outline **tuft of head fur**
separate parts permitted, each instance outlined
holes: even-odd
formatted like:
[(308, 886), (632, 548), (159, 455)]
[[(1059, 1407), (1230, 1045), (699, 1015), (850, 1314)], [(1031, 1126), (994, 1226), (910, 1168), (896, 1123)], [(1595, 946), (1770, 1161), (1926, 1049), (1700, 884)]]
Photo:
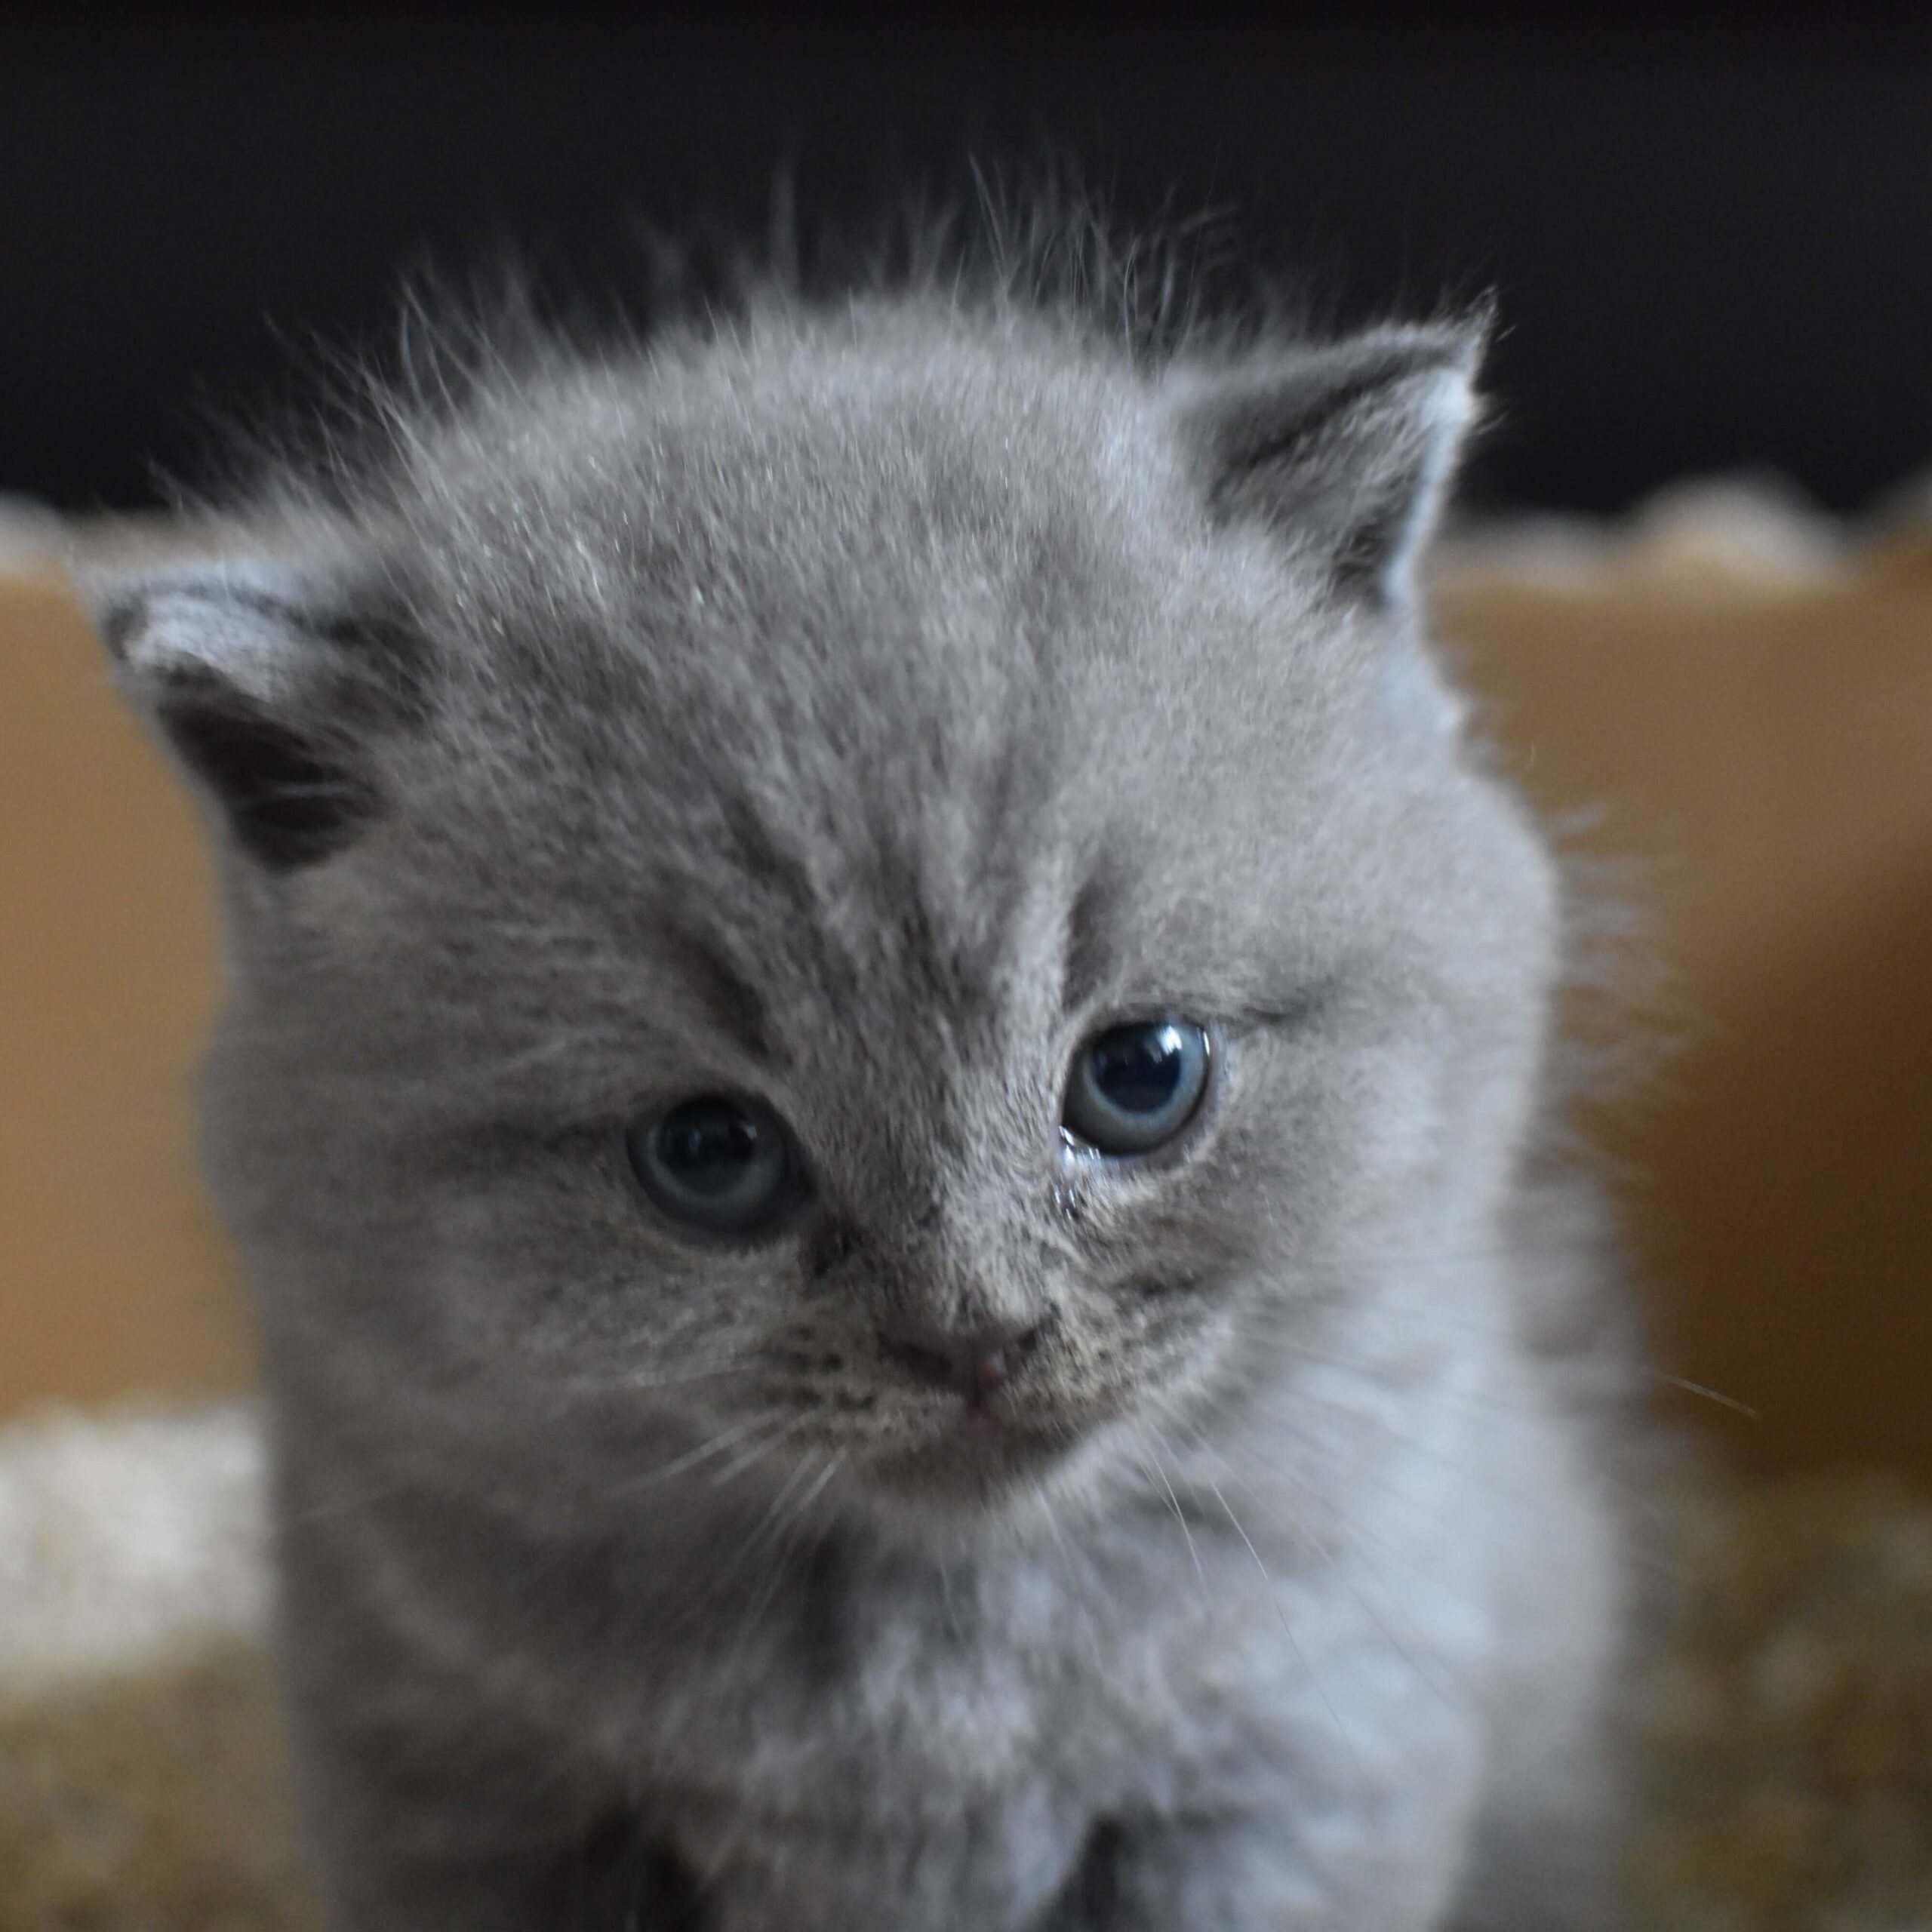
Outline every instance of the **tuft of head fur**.
[[(922, 188), (849, 223), (805, 223), (781, 177), (761, 233), (727, 222), (636, 229), (635, 273), (623, 292), (586, 294), (509, 252), (462, 282), (434, 267), (417, 269), (400, 292), (392, 338), (350, 351), (310, 345), (311, 383), (289, 409), (232, 429), (227, 483), (212, 492), (177, 481), (179, 500), (212, 518), (362, 508), (389, 488), (427, 434), (460, 420), (481, 398), (589, 365), (629, 365), (732, 337), (784, 314), (832, 318), (850, 307), (915, 304), (994, 330), (1017, 325), (1112, 350), (1149, 377), (1177, 367), (1232, 368), (1343, 336), (1306, 275), (1262, 269), (1224, 214), (1208, 208), (1124, 226), (1064, 158), (1048, 158), (1017, 183), (973, 167), (964, 189)], [(1480, 345), (1494, 325), (1494, 299), (1479, 294), (1438, 308), (1426, 322)]]

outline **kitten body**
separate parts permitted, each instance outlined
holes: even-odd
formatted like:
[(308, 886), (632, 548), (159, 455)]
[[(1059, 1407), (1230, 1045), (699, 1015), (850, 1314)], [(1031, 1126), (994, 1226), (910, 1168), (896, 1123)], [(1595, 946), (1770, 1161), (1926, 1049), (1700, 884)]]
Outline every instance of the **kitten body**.
[[(290, 510), (299, 557), (100, 588), (120, 674), (208, 798), (222, 851), (232, 989), (207, 1082), (207, 1164), (257, 1284), (275, 1417), (289, 1672), (306, 1782), (337, 1920), (349, 1932), (672, 1924), (742, 1932), (1001, 1932), (1606, 1924), (1615, 1759), (1607, 1718), (1629, 1595), (1611, 1476), (1622, 1355), (1601, 1303), (1586, 1210), (1531, 1169), (1560, 922), (1555, 873), (1517, 804), (1489, 774), (1420, 635), (1410, 577), (1470, 409), (1473, 334), (1438, 328), (1182, 355), (1153, 368), (1064, 318), (915, 294), (826, 310), (774, 299), (733, 332), (674, 334), (645, 353), (540, 364), (401, 431), (394, 460), (349, 506)], [(709, 1094), (745, 1096), (784, 1124), (795, 1194), (755, 1238), (679, 1227), (638, 1187), (625, 1130)], [(1213, 1048), (1207, 1094), (1173, 1143), (1115, 1160), (1062, 1131), (1069, 1065), (1100, 1029), (1153, 1014), (1196, 1023)], [(972, 1398), (906, 1364), (980, 1334), (1026, 1341)]]

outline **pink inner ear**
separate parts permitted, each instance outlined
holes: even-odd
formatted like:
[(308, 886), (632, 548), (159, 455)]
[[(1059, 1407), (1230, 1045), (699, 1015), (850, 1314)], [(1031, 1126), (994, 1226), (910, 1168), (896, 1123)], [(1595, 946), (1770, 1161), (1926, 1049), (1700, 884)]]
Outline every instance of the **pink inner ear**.
[(1401, 600), (1415, 555), (1432, 531), (1460, 446), (1476, 414), (1472, 379), (1481, 343), (1475, 330), (1429, 328), (1380, 331), (1327, 347), (1278, 350), (1269, 361), (1187, 382), (1181, 413), (1183, 432), (1200, 451), (1210, 501), (1222, 518), (1262, 521), (1327, 569), (1339, 586), (1380, 602)]

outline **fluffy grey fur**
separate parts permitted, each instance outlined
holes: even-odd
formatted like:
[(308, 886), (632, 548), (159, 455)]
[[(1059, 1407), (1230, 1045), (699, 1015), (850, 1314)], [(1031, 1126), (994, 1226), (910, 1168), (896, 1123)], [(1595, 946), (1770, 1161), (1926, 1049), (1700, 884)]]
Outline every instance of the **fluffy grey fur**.
[[(1610, 1700), (1629, 1594), (1607, 1449), (1621, 1383), (1598, 1320), (1588, 1217), (1531, 1163), (1561, 923), (1554, 869), (1515, 799), (1489, 773), (1420, 633), (1411, 580), (1472, 410), (1479, 330), (1436, 325), (1143, 358), (1061, 312), (918, 291), (829, 305), (770, 297), (729, 327), (675, 329), (639, 351), (537, 358), (397, 428), (393, 459), (334, 507), (284, 499), (257, 562), (95, 587), (120, 677), (208, 798), (222, 852), (232, 990), (207, 1080), (207, 1166), (258, 1286), (278, 1441), (280, 1544), (297, 1734), (337, 1921), (347, 1932), (552, 1932), (578, 1925), (756, 1932), (1234, 1932), (1598, 1927), (1611, 1917)], [(755, 1241), (693, 1237), (644, 1198), (624, 1160), (626, 1124), (693, 1094), (755, 1095), (786, 1123), (808, 1182), (791, 1213)], [(1081, 1154), (1059, 1131), (1070, 1061), (1098, 1026), (1164, 1012), (1211, 1029), (1216, 1077), (1200, 1116), (1171, 1148), (1121, 1162)], [(980, 1414), (907, 1371), (890, 1337), (1024, 1327), (1038, 1338)]]

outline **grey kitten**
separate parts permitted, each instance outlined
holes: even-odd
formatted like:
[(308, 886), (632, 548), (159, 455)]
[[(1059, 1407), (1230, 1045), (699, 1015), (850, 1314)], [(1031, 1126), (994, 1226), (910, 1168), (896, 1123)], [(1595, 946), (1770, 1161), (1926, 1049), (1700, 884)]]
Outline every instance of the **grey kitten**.
[(275, 1424), (288, 1663), (303, 1769), (337, 1925), (351, 1932), (694, 1927), (729, 1932), (1150, 1932), (1596, 1927), (1613, 1919), (1614, 1687), (1631, 1592), (1611, 1472), (1623, 1380), (1582, 1209), (1532, 1165), (1561, 922), (1555, 871), (1515, 798), (1491, 774), (1421, 635), (1412, 581), (1472, 412), (1479, 328), (1393, 326), (1343, 341), (1199, 344), (1152, 361), (1053, 306), (913, 290), (829, 306), (771, 294), (731, 328), (683, 327), (625, 353), (541, 357), (395, 430), (394, 458), (345, 504), (286, 494), (263, 525), (264, 560), (95, 587), (120, 678), (212, 807), (232, 985), (207, 1079), (207, 1167), (258, 1287)]

